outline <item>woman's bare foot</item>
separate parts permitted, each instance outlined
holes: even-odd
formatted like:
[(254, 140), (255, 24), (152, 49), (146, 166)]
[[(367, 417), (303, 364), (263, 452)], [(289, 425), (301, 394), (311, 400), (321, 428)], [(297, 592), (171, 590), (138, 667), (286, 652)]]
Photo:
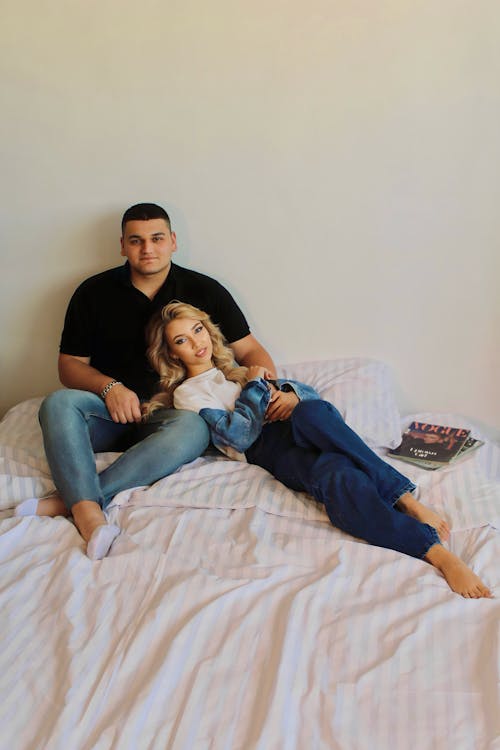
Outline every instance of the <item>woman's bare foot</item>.
[(398, 501), (396, 505), (399, 509), (421, 522), (429, 525), (436, 529), (441, 541), (448, 541), (450, 533), (450, 527), (444, 519), (436, 513), (420, 503), (411, 493), (405, 493)]
[(456, 592), (466, 598), (492, 598), (492, 593), (483, 583), (479, 577), (472, 572), (462, 560), (439, 544), (432, 546), (424, 558), (429, 563), (441, 571), (452, 591)]
[(68, 516), (69, 512), (66, 506), (60, 496), (56, 494), (39, 500), (36, 511), (36, 515), (41, 516), (55, 517), (58, 516)]

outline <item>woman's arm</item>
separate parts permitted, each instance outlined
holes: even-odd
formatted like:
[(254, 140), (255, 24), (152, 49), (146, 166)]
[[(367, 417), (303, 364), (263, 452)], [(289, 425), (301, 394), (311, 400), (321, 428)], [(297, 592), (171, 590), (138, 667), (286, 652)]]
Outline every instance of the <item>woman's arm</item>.
[(313, 387), (299, 381), (284, 379), (278, 379), (277, 384), (280, 390), (287, 392), (293, 391), (297, 396), (300, 401), (314, 399), (320, 399), (321, 397)]
[(270, 399), (270, 392), (267, 383), (261, 377), (248, 382), (235, 402), (234, 411), (210, 408), (202, 408), (199, 413), (209, 426), (213, 444), (219, 448), (230, 447), (241, 453), (245, 452), (255, 441), (261, 432), (265, 417), (265, 413)]
[(292, 413), (299, 401), (311, 399), (320, 399), (319, 395), (311, 386), (297, 381), (281, 379), (275, 382), (278, 390), (273, 393), (266, 414), (266, 419), (271, 422), (278, 421), (282, 421), (290, 418)]

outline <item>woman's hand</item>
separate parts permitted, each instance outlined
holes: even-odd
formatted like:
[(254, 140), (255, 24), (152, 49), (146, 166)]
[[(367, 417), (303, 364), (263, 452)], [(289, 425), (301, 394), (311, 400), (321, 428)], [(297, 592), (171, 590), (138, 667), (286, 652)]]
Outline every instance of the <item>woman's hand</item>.
[(276, 391), (272, 396), (266, 411), (266, 419), (271, 422), (278, 421), (282, 421), (288, 419), (291, 415), (294, 409), (299, 402), (299, 398), (294, 391)]

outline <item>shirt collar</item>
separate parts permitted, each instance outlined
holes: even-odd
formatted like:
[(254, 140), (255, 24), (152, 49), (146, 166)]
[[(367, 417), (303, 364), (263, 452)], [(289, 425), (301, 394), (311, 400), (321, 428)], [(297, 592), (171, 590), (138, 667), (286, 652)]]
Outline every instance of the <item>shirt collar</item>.
[[(124, 264), (116, 269), (118, 278), (120, 283), (128, 287), (132, 287), (129, 261), (127, 260)], [(177, 274), (176, 271), (177, 268), (174, 263), (171, 262), (171, 266), (168, 275), (160, 289), (164, 289), (168, 283), (175, 280)]]

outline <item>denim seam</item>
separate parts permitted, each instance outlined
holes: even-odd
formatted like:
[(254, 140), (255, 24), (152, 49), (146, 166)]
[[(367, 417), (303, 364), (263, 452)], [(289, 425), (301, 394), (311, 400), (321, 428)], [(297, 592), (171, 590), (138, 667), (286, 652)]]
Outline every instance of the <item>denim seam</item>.
[(403, 496), (408, 493), (412, 493), (418, 487), (414, 483), (408, 482), (404, 487), (402, 491), (400, 490), (392, 496), (389, 502), (394, 507)]
[(437, 544), (443, 545), (436, 530), (432, 527), (427, 524), (424, 524), (432, 531), (434, 536), (435, 536), (435, 540), (430, 542), (424, 552), (420, 555), (420, 559), (423, 559), (430, 549)]

